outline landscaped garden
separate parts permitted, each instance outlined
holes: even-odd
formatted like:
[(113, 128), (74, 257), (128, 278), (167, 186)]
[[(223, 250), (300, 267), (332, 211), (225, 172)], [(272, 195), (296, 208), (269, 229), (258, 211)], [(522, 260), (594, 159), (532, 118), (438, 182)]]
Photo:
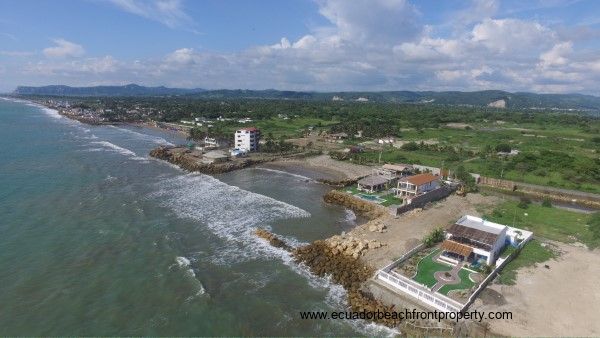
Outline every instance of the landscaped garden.
[(441, 251), (438, 249), (426, 256), (418, 263), (417, 270), (417, 274), (413, 278), (413, 280), (430, 288), (434, 286), (437, 282), (436, 278), (434, 277), (434, 273), (440, 271), (449, 271), (453, 268), (451, 266), (434, 261), (433, 258)]
[(447, 295), (449, 291), (454, 290), (463, 290), (463, 289), (467, 290), (473, 287), (476, 283), (472, 282), (469, 276), (472, 272), (467, 270), (463, 268), (463, 269), (460, 270), (458, 274), (461, 280), (460, 283), (451, 285), (445, 285), (441, 287), (438, 291), (440, 293)]

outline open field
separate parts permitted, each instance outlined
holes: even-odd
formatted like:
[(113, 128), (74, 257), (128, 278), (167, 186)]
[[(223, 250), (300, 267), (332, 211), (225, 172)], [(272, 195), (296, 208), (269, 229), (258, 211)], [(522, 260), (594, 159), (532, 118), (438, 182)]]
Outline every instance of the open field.
[(542, 243), (537, 240), (533, 240), (528, 243), (525, 246), (517, 256), (505, 266), (499, 275), (497, 282), (510, 285), (514, 285), (516, 281), (516, 277), (519, 269), (535, 266), (537, 264), (545, 262), (556, 257), (556, 254), (548, 244)]
[[(410, 128), (402, 131), (400, 137), (403, 147), (379, 146), (356, 155), (355, 161), (363, 163), (378, 163), (381, 153), (381, 162), (414, 163), (439, 167), (443, 166), (453, 169), (463, 164), (467, 171), (481, 174), (485, 176), (508, 179), (528, 183), (600, 193), (600, 177), (598, 155), (600, 144), (595, 132), (574, 126), (553, 124), (529, 124), (523, 125), (489, 122), (472, 124), (467, 130), (447, 127), (416, 129)], [(504, 144), (520, 151), (520, 155), (503, 158), (496, 155), (496, 146)], [(414, 142), (415, 146), (409, 148), (406, 142)]]
[(580, 242), (589, 246), (593, 246), (597, 245), (597, 240), (593, 238), (593, 235), (588, 226), (591, 220), (592, 215), (551, 207), (545, 207), (531, 202), (526, 209), (518, 208), (518, 201), (506, 201), (494, 209), (494, 211), (486, 216), (489, 220), (503, 224), (514, 226), (520, 228), (534, 232), (534, 236), (567, 243)]

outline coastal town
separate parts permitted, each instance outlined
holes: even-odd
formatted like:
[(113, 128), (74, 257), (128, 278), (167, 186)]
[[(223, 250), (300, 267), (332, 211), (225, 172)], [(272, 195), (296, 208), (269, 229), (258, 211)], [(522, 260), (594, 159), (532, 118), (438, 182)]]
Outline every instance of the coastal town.
[(600, 0), (295, 0), (291, 1), (149, 0), (0, 1), (0, 138), (3, 150), (0, 162), (0, 337), (600, 337), (600, 25)]
[[(539, 204), (557, 205), (552, 210), (561, 210), (562, 205), (592, 210), (600, 208), (600, 195), (572, 190), (558, 189), (488, 176), (458, 168), (429, 166), (418, 163), (403, 163), (378, 160), (375, 164), (342, 160), (346, 157), (373, 149), (380, 152), (397, 146), (403, 149), (407, 143), (391, 136), (367, 138), (360, 129), (351, 137), (348, 133), (331, 131), (326, 128), (308, 125), (299, 137), (284, 139), (275, 142), (248, 117), (236, 119), (219, 117), (212, 119), (200, 117), (172, 122), (150, 122), (136, 123), (144, 127), (157, 128), (188, 136), (189, 143), (175, 146), (161, 146), (151, 151), (150, 156), (167, 161), (189, 171), (214, 175), (255, 166), (291, 170), (299, 167), (315, 173), (316, 180), (333, 188), (323, 198), (324, 202), (343, 206), (366, 218), (367, 222), (349, 231), (297, 248), (264, 229), (258, 229), (255, 234), (272, 245), (288, 250), (298, 263), (307, 267), (316, 275), (329, 276), (347, 289), (349, 307), (356, 311), (370, 311), (375, 309), (416, 308), (446, 312), (463, 312), (474, 309), (492, 311), (516, 311), (525, 305), (519, 300), (502, 303), (490, 300), (492, 293), (505, 300), (510, 298), (499, 280), (515, 275), (524, 269), (549, 269), (558, 262), (551, 259), (569, 250), (561, 243), (537, 236), (536, 230), (544, 224), (532, 226), (517, 219), (517, 213), (527, 217), (530, 208), (540, 208)], [(479, 323), (466, 321), (452, 322), (380, 320), (381, 324), (400, 328), (405, 332), (482, 335), (488, 332), (507, 333), (506, 322), (490, 321)], [(90, 124), (112, 123), (103, 119), (103, 111), (71, 108), (67, 102), (46, 101), (46, 105), (58, 110), (62, 115)], [(521, 151), (514, 148), (499, 147), (496, 156), (506, 158), (517, 156)], [(212, 133), (220, 124), (234, 125), (230, 134)], [(498, 205), (512, 205), (506, 217), (498, 212)], [(295, 118), (290, 114), (279, 114), (274, 118), (284, 122)], [(134, 116), (148, 116), (138, 106)], [(539, 295), (534, 301), (545, 302), (545, 295)], [(512, 281), (516, 288), (524, 287), (517, 280)], [(461, 125), (452, 125), (447, 128), (465, 128)], [(539, 251), (548, 259), (538, 259)], [(362, 141), (348, 144), (350, 138)], [(190, 137), (201, 130), (200, 137)]]

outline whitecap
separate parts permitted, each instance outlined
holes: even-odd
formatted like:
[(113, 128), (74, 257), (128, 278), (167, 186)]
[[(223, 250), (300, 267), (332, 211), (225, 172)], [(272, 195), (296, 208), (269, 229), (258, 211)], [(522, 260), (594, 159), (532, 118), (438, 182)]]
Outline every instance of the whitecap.
[(134, 152), (128, 149), (119, 146), (107, 141), (92, 141), (94, 142), (90, 142), (90, 144), (95, 144), (103, 146), (107, 149), (129, 157), (134, 160), (148, 162), (148, 159), (144, 157), (136, 156), (138, 155)]
[(158, 190), (149, 196), (158, 199), (161, 206), (168, 207), (179, 217), (192, 219), (204, 224), (213, 233), (229, 243), (211, 258), (215, 264), (228, 265), (233, 261), (253, 259), (264, 256), (280, 256), (274, 253), (272, 247), (256, 237), (254, 233), (257, 227), (278, 220), (297, 218), (310, 217), (310, 213), (302, 209), (266, 196), (244, 190), (237, 187), (228, 185), (210, 176), (195, 173), (191, 173), (164, 180), (157, 184)]
[(174, 144), (161, 137), (154, 136), (134, 131), (129, 129), (123, 128), (118, 127), (113, 125), (110, 125), (109, 127), (135, 136), (139, 139), (144, 140), (151, 141), (157, 144), (162, 145), (174, 146)]
[(262, 170), (274, 173), (285, 175), (292, 176), (299, 179), (300, 180), (308, 182), (316, 182), (315, 180), (306, 176), (300, 175), (285, 171), (269, 168), (260, 167), (256, 167), (255, 169)]

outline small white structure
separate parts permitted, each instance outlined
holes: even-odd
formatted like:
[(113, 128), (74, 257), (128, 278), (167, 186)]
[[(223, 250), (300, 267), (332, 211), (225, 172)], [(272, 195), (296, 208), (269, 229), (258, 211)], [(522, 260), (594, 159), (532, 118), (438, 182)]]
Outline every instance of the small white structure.
[(433, 175), (430, 173), (424, 173), (403, 178), (398, 181), (396, 193), (399, 196), (415, 196), (423, 194), (438, 188), (439, 186), (440, 177)]
[(202, 162), (207, 163), (219, 163), (224, 162), (229, 160), (229, 154), (228, 156), (225, 152), (218, 150), (214, 150), (206, 153), (203, 156)]
[(204, 138), (204, 144), (206, 148), (216, 148), (220, 147), (220, 145), (218, 141), (214, 138), (209, 138), (208, 136)]
[(234, 144), (235, 148), (248, 151), (249, 152), (258, 151), (259, 146), (260, 134), (260, 130), (254, 127), (244, 128), (240, 129), (235, 132), (235, 142)]
[(244, 149), (235, 148), (230, 150), (230, 155), (233, 157), (242, 157), (247, 155), (248, 151)]

